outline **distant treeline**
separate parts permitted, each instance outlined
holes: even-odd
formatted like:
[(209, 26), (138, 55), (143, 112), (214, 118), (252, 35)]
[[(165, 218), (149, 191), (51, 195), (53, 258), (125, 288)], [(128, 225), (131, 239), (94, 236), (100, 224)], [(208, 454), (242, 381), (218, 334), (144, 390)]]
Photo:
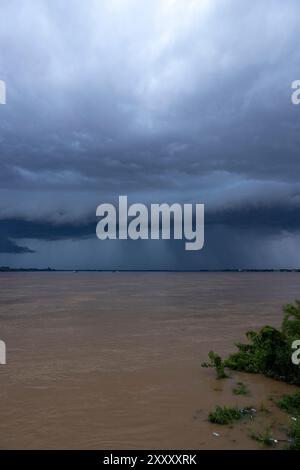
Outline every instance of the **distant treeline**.
[(219, 273), (232, 272), (232, 273), (239, 272), (257, 272), (261, 273), (270, 272), (300, 272), (300, 268), (290, 269), (228, 269), (212, 270), (208, 269), (194, 270), (169, 270), (165, 269), (161, 270), (157, 269), (148, 270), (136, 269), (96, 269), (54, 269), (49, 267), (40, 269), (36, 268), (12, 268), (8, 266), (0, 266), (0, 272), (64, 272), (190, 272)]

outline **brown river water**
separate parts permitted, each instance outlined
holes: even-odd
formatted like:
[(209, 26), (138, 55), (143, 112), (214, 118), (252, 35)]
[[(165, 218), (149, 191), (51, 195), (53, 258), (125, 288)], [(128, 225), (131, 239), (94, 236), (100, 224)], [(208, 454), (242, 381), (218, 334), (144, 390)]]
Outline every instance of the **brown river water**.
[[(228, 380), (216, 381), (214, 370), (200, 367), (211, 349), (225, 355), (234, 350), (234, 342), (242, 339), (246, 330), (269, 324), (279, 327), (282, 317), (281, 306), (300, 296), (300, 273), (0, 273), (0, 339), (7, 343), (7, 365), (0, 365), (0, 449), (64, 449), (260, 449), (260, 444), (250, 438), (251, 432), (271, 425), (277, 438), (284, 438), (290, 418), (282, 413), (270, 399), (291, 392), (296, 388), (261, 376), (235, 373)], [(253, 420), (245, 419), (232, 427), (213, 425), (207, 421), (208, 412), (218, 405), (267, 407), (271, 414), (259, 413)], [(235, 396), (231, 391), (237, 381), (243, 381), (249, 388), (250, 396)]]

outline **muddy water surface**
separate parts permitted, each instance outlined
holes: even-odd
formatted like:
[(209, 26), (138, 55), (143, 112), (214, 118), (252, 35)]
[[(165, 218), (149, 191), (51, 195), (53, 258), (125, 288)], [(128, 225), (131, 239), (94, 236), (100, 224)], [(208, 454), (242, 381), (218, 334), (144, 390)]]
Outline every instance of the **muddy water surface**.
[[(252, 432), (270, 426), (276, 428), (276, 437), (284, 437), (290, 418), (280, 412), (270, 399), (292, 391), (293, 387), (259, 376), (233, 374), (229, 380), (217, 381), (213, 370), (199, 367), (211, 349), (226, 354), (234, 349), (232, 342), (243, 339), (243, 333), (249, 328), (258, 328), (267, 323), (278, 326), (282, 319), (281, 305), (300, 296), (300, 273), (56, 273), (0, 273), (0, 338), (7, 343), (7, 366), (0, 366), (0, 447), (7, 449), (20, 448), (151, 449), (221, 449), (260, 448), (258, 444), (249, 437)], [(259, 413), (254, 420), (246, 419), (231, 428), (212, 425), (207, 420), (208, 412), (218, 404), (245, 406), (266, 407), (273, 413)], [(248, 384), (250, 395), (245, 397), (233, 396), (232, 389), (238, 380)], [(221, 435), (215, 438), (214, 431)]]

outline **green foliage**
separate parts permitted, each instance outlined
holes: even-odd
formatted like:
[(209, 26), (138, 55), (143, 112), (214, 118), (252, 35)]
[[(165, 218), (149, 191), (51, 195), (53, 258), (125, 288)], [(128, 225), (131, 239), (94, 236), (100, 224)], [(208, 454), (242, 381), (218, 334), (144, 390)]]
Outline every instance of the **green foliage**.
[(290, 446), (289, 444), (288, 449), (293, 450), (300, 450), (300, 391), (298, 391), (293, 394), (283, 396), (283, 398), (276, 402), (279, 407), (283, 410), (290, 414), (294, 414), (296, 416), (292, 418), (294, 421), (290, 429), (289, 434), (291, 441)]
[(283, 310), (285, 314), (284, 319), (282, 325), (282, 331), (284, 335), (288, 338), (291, 344), (295, 340), (300, 339), (300, 300), (296, 300), (295, 305), (291, 304), (288, 304), (283, 307)]
[(273, 447), (276, 443), (276, 442), (270, 429), (271, 428), (266, 428), (264, 432), (258, 433), (253, 432), (250, 436), (253, 439), (257, 441), (265, 446)]
[(232, 389), (234, 390), (232, 390), (235, 395), (247, 395), (249, 392), (247, 387), (243, 382), (239, 382), (235, 385), (237, 386)]
[(215, 411), (209, 413), (208, 420), (212, 423), (223, 425), (231, 424), (234, 421), (241, 419), (242, 415), (240, 411), (236, 408), (227, 407), (225, 406), (223, 407), (217, 406), (215, 410)]
[(223, 366), (235, 370), (253, 373), (260, 373), (278, 380), (282, 380), (286, 382), (300, 385), (300, 367), (292, 363), (291, 358), (292, 353), (291, 344), (296, 339), (300, 339), (300, 301), (298, 300), (295, 305), (289, 304), (283, 308), (285, 314), (281, 331), (271, 326), (265, 326), (259, 332), (251, 331), (247, 332), (246, 336), (248, 340), (248, 344), (238, 343), (236, 344), (238, 351), (232, 354), (223, 362)]
[(289, 447), (289, 450), (300, 450), (300, 419), (298, 419), (292, 426), (289, 434), (292, 441)]
[(244, 344), (238, 343), (237, 345), (239, 352), (232, 354), (226, 362), (227, 366), (233, 369), (254, 373), (258, 373), (262, 372), (266, 375), (271, 376), (275, 375), (275, 370), (277, 376), (284, 375), (286, 363), (285, 357), (286, 349), (288, 353), (288, 359), (291, 363), (291, 351), (289, 347), (287, 350), (286, 345), (282, 333), (270, 326), (265, 326), (257, 333), (251, 331), (247, 333), (247, 338), (252, 342), (249, 344)]
[[(238, 351), (230, 355), (224, 362), (219, 355), (211, 351), (209, 355), (211, 362), (208, 366), (216, 368), (218, 378), (226, 378), (225, 368), (250, 373), (257, 373), (293, 384), (300, 385), (300, 367), (292, 363), (292, 342), (300, 339), (300, 300), (296, 300), (294, 304), (288, 304), (283, 307), (284, 317), (280, 330), (270, 326), (265, 326), (258, 331), (248, 331), (246, 335), (248, 343), (236, 343)], [(287, 395), (277, 402), (279, 407), (289, 413), (295, 414), (295, 419), (290, 430), (290, 443), (288, 448), (292, 450), (300, 450), (300, 391), (291, 395)], [(216, 407), (215, 411), (209, 413), (209, 419), (212, 423), (223, 424), (230, 424), (234, 421), (240, 419), (244, 414), (251, 413), (252, 409), (239, 410), (235, 408), (225, 407)], [(269, 429), (261, 433), (253, 433), (251, 437), (265, 445), (272, 446), (277, 443)], [(239, 382), (232, 392), (238, 395), (247, 393), (247, 389), (243, 383)], [(261, 412), (270, 413), (262, 403)]]
[(223, 379), (228, 377), (226, 373), (225, 372), (224, 367), (225, 365), (220, 356), (212, 351), (210, 351), (209, 354), (209, 358), (211, 361), (211, 365), (216, 368), (217, 376), (218, 379)]
[(289, 395), (282, 396), (284, 397), (278, 401), (277, 404), (280, 408), (289, 413), (294, 414), (299, 414), (300, 416), (300, 391), (298, 391), (293, 394)]

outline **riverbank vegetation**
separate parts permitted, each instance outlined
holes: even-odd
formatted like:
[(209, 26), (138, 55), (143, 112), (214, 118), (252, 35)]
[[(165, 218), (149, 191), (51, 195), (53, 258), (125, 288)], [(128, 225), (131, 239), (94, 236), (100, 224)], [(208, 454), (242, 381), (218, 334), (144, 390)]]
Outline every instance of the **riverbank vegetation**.
[(238, 351), (230, 354), (228, 358), (224, 360), (217, 354), (213, 351), (209, 352), (210, 364), (203, 363), (203, 365), (215, 367), (217, 372), (217, 378), (221, 379), (227, 376), (225, 370), (226, 368), (238, 371), (252, 373), (260, 373), (266, 376), (292, 384), (300, 385), (300, 369), (299, 365), (293, 363), (291, 359), (293, 351), (292, 346), (295, 341), (300, 339), (300, 299), (293, 304), (283, 306), (284, 316), (280, 330), (268, 325), (257, 332), (251, 330), (246, 333), (248, 343), (235, 343)]
[[(236, 343), (237, 351), (231, 354), (224, 360), (216, 353), (212, 351), (209, 354), (210, 363), (202, 363), (202, 367), (215, 367), (218, 380), (228, 378), (227, 370), (259, 374), (294, 385), (300, 385), (300, 365), (292, 361), (293, 347), (295, 341), (300, 341), (300, 299), (293, 304), (288, 304), (283, 307), (284, 317), (280, 329), (267, 325), (257, 331), (250, 331), (246, 332), (247, 343)], [(300, 390), (295, 393), (283, 397), (275, 403), (282, 410), (289, 414), (292, 422), (287, 437), (287, 448), (291, 450), (300, 450)], [(215, 410), (209, 414), (208, 418), (210, 422), (217, 424), (229, 424), (240, 419), (242, 415), (241, 410), (233, 408), (217, 406)], [(251, 437), (264, 445), (270, 445), (274, 446), (279, 444), (268, 429), (261, 433), (253, 433)], [(245, 395), (248, 391), (244, 384), (239, 382), (232, 392), (237, 395)]]

